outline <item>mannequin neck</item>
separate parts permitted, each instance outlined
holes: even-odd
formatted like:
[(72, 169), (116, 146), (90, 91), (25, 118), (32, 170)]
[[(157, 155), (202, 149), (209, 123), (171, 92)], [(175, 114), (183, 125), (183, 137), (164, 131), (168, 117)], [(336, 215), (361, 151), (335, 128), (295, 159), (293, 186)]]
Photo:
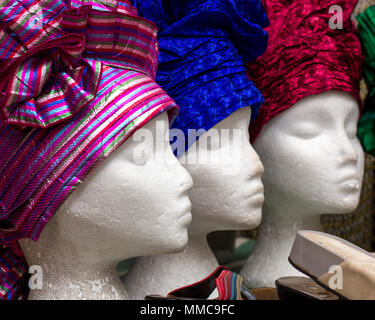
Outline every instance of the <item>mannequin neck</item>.
[[(174, 255), (177, 259), (188, 266), (187, 270), (193, 267), (195, 269), (200, 270), (198, 273), (204, 277), (213, 272), (218, 265), (217, 259), (208, 244), (207, 238), (208, 232), (202, 233), (198, 233), (193, 230), (189, 230), (189, 239), (188, 244), (185, 250), (180, 253)], [(190, 275), (192, 277), (192, 281), (189, 284), (202, 279), (200, 275), (197, 280), (194, 273), (193, 270)], [(179, 258), (176, 257), (179, 256)]]
[(129, 272), (125, 278), (124, 283), (130, 299), (144, 299), (145, 295), (153, 294), (166, 295), (171, 291), (201, 280), (213, 272), (218, 265), (217, 261), (207, 242), (207, 233), (189, 228), (189, 241), (185, 250), (180, 253), (165, 255), (142, 257), (135, 259)]
[(300, 204), (296, 202), (288, 201), (282, 201), (282, 199), (278, 199), (277, 201), (272, 201), (273, 198), (269, 198), (264, 204), (263, 209), (263, 215), (261, 227), (262, 230), (270, 229), (280, 235), (290, 236), (294, 238), (295, 234), (289, 234), (290, 231), (305, 229), (316, 230), (322, 230), (321, 220), (321, 216), (318, 212), (309, 211), (303, 203)]
[(53, 230), (46, 227), (39, 240), (35, 242), (29, 239), (22, 239), (20, 243), (29, 266), (35, 265), (40, 266), (43, 273), (43, 289), (30, 289), (29, 300), (62, 299), (74, 300), (79, 299), (93, 299), (97, 300), (110, 299), (126, 299), (127, 296), (119, 277), (116, 272), (115, 265), (117, 264), (112, 261), (94, 261), (89, 257), (91, 253), (80, 250), (78, 246), (75, 246), (58, 233), (53, 234)]
[(263, 218), (254, 250), (251, 254), (248, 260), (242, 269), (241, 273), (245, 280), (247, 286), (251, 288), (260, 287), (274, 287), (277, 279), (283, 276), (300, 276), (303, 275), (289, 264), (288, 259), (297, 231), (305, 229), (311, 230), (322, 231), (319, 214), (307, 211), (302, 205), (291, 204), (291, 202), (273, 201), (271, 196), (263, 206)]
[[(218, 263), (214, 254), (208, 244), (207, 235), (211, 232), (200, 232), (191, 228), (190, 228), (188, 232), (189, 236), (188, 244), (184, 251), (180, 253), (188, 260), (192, 262), (189, 263), (199, 266), (199, 268), (203, 268), (204, 273), (208, 273), (207, 275), (213, 271), (212, 267), (215, 268), (217, 267)], [(203, 256), (206, 261), (201, 261)]]

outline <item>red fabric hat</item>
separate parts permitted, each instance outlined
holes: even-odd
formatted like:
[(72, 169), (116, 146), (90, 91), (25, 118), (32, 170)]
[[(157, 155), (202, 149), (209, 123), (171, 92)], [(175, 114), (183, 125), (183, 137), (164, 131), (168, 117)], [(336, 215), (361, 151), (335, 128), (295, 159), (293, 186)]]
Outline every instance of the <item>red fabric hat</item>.
[[(359, 93), (359, 86), (363, 61), (360, 42), (351, 19), (351, 14), (358, 0), (263, 0), (271, 25), (265, 29), (269, 32), (269, 44), (266, 52), (255, 61), (247, 65), (249, 77), (261, 91), (266, 101), (258, 116), (252, 123), (250, 127), (251, 142), (255, 140), (263, 126), (270, 120), (283, 111), (288, 109), (299, 100), (307, 96), (321, 93), (325, 91), (336, 90), (350, 93), (361, 104)], [(343, 14), (343, 29), (331, 29), (329, 23), (331, 18), (336, 23), (330, 9), (332, 5), (341, 6)]]

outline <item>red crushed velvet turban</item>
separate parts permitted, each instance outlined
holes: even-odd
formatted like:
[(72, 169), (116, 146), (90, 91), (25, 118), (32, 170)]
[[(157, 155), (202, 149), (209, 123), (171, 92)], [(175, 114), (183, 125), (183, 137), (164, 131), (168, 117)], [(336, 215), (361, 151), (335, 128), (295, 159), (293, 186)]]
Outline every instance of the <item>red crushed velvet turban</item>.
[[(299, 100), (307, 96), (333, 90), (343, 91), (351, 94), (361, 103), (359, 95), (359, 85), (363, 60), (360, 41), (350, 16), (358, 0), (262, 0), (271, 24), (266, 29), (269, 34), (269, 44), (266, 52), (255, 61), (247, 65), (249, 77), (261, 91), (266, 101), (258, 116), (252, 123), (250, 127), (251, 142), (253, 142), (265, 124), (283, 111), (288, 109)], [(332, 5), (339, 5), (343, 10), (343, 29), (330, 29), (329, 22), (335, 13), (329, 13)]]

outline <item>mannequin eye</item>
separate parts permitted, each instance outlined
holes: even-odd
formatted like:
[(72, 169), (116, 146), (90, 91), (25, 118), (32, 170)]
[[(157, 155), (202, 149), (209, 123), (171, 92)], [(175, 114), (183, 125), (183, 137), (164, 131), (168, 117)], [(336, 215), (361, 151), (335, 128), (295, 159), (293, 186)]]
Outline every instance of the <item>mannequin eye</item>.
[(315, 125), (311, 123), (303, 123), (303, 122), (291, 127), (291, 130), (292, 134), (300, 138), (305, 139), (311, 139), (317, 137), (322, 131), (322, 129)]

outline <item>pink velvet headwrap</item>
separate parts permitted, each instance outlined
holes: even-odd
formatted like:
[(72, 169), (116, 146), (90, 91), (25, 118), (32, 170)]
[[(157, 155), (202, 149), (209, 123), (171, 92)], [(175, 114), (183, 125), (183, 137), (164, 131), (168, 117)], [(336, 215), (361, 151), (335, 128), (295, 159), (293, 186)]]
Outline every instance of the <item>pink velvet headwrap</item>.
[[(359, 86), (363, 61), (360, 42), (350, 16), (358, 0), (262, 0), (271, 24), (266, 29), (269, 34), (269, 44), (266, 52), (255, 61), (247, 65), (249, 77), (261, 91), (266, 101), (258, 116), (252, 123), (250, 127), (251, 142), (254, 141), (265, 124), (283, 111), (288, 109), (302, 98), (327, 91), (336, 90), (350, 93), (361, 104), (359, 93)], [(343, 10), (343, 29), (330, 29), (329, 22), (335, 13), (329, 13), (332, 5), (339, 5)]]

